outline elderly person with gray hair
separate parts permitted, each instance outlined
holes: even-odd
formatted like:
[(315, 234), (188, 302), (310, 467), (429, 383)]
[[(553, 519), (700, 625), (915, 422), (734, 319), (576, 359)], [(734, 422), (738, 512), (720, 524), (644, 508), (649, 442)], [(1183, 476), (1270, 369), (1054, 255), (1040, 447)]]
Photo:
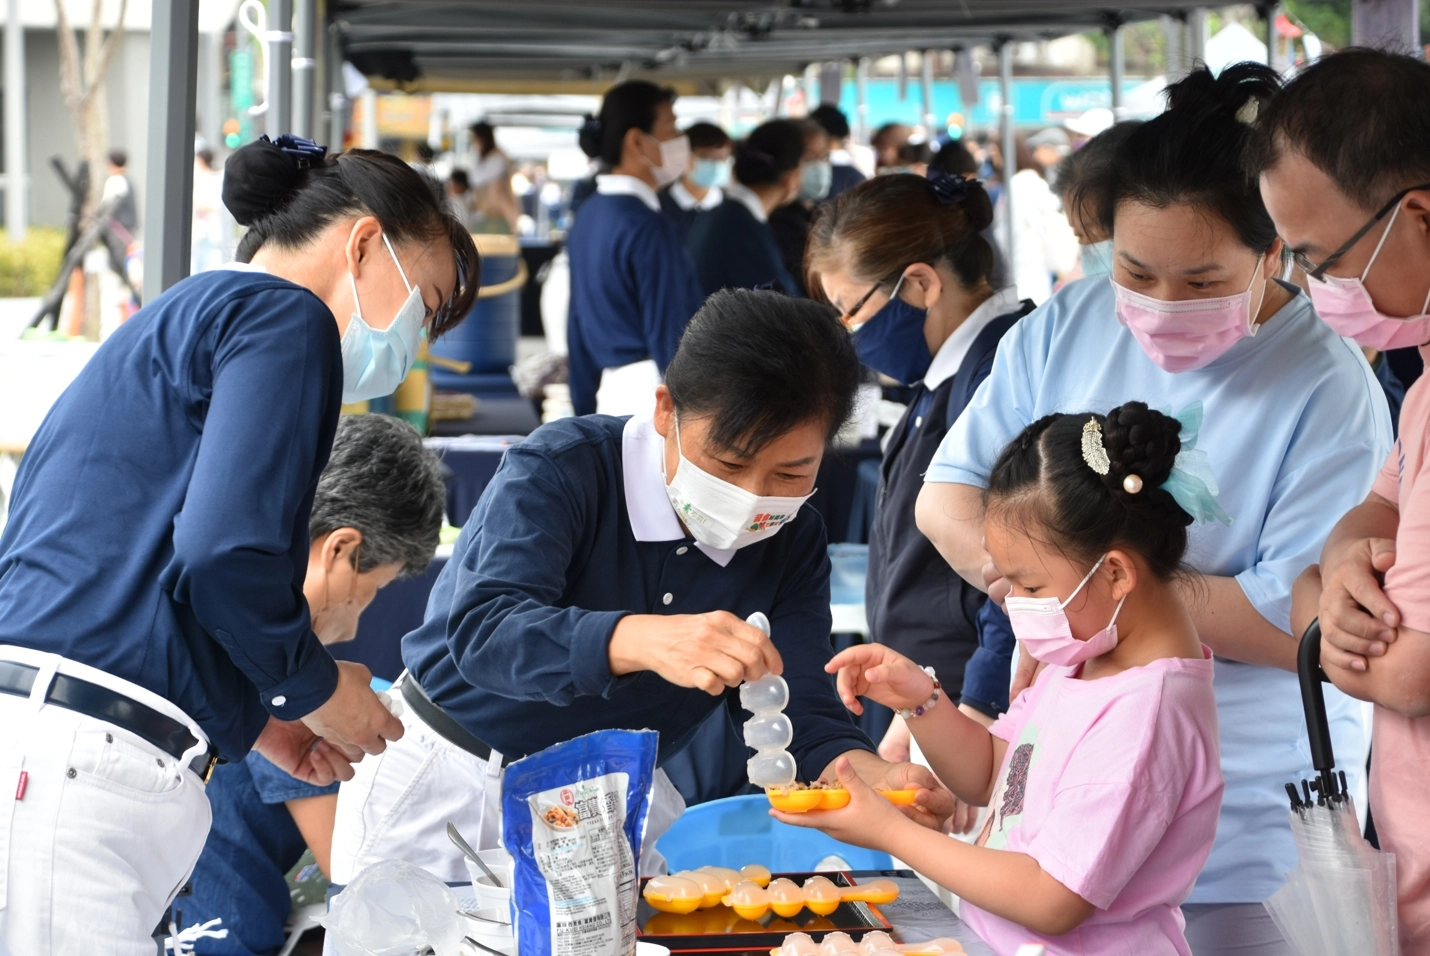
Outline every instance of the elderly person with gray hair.
[[(377, 590), (399, 577), (421, 574), (429, 565), (437, 547), (445, 501), (442, 466), (409, 424), (380, 414), (343, 417), (339, 422), (329, 463), (319, 479), (310, 519), (310, 553), (303, 588), (315, 632), (325, 645), (350, 640), (356, 636), (359, 615), (374, 600)], [(321, 870), (327, 872), (338, 786), (315, 787), (290, 776), (253, 751), (241, 763), (219, 765), (207, 787), (214, 823), (192, 876), (194, 896), (176, 901), (187, 927), (221, 918), (226, 938), (199, 938), (194, 951), (203, 954), (273, 954), (280, 950), (291, 904), (285, 875), (309, 848)]]

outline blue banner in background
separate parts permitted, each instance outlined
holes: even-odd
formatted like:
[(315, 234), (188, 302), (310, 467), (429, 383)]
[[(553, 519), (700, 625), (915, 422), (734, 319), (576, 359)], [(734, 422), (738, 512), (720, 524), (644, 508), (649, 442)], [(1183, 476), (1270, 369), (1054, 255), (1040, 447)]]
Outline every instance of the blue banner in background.
[[(1012, 86), (1015, 125), (1030, 127), (1052, 125), (1080, 115), (1095, 107), (1111, 108), (1111, 86), (1109, 78), (1014, 78)], [(994, 128), (1001, 120), (1001, 85), (997, 79), (982, 78), (980, 82), (980, 100), (971, 110), (966, 107), (956, 84), (950, 80), (936, 80), (933, 85), (934, 117), (941, 127), (953, 112), (965, 117), (965, 129)], [(883, 123), (896, 122), (919, 126), (923, 121), (924, 106), (919, 81), (912, 76), (905, 88), (905, 99), (898, 99), (898, 80), (886, 78), (868, 80), (868, 121), (870, 133)], [(849, 78), (843, 83), (839, 106), (854, 124), (857, 116), (856, 82)], [(1124, 95), (1147, 82), (1144, 77), (1124, 78)]]

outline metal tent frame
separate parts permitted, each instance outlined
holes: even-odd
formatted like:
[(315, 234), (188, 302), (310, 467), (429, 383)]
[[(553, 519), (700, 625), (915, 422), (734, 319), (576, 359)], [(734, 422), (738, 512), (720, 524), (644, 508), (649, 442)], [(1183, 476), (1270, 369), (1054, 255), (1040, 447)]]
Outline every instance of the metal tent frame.
[[(485, 88), (603, 88), (617, 80), (641, 75), (686, 89), (707, 89), (716, 78), (799, 75), (814, 64), (851, 59), (862, 82), (869, 58), (915, 50), (957, 50), (986, 45), (997, 51), (1004, 92), (1003, 153), (1014, 156), (1011, 108), (1012, 42), (1044, 40), (1100, 28), (1111, 38), (1114, 108), (1120, 107), (1123, 63), (1121, 39), (1123, 24), (1171, 15), (1199, 30), (1205, 22), (1204, 10), (1180, 0), (1138, 0), (1122, 8), (1093, 0), (621, 0), (330, 0), (326, 14), (326, 89), (333, 100), (341, 98), (341, 58), (352, 59), (369, 75), (410, 90), (462, 90), (478, 78)], [(146, 302), (188, 274), (197, 46), (197, 0), (153, 0), (150, 84), (150, 158), (146, 195)], [(311, 105), (319, 27), (316, 0), (270, 0), (270, 30), (277, 56), (270, 55), (270, 129), (315, 136)], [(1261, 13), (1274, 15), (1275, 4), (1262, 4)], [(1199, 53), (1195, 35), (1188, 52)]]

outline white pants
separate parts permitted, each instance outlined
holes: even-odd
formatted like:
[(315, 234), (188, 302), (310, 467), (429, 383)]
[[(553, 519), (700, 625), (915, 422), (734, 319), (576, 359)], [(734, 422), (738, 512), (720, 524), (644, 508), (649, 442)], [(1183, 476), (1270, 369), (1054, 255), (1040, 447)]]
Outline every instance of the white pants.
[(0, 658), (41, 667), (30, 699), (0, 693), (0, 948), (16, 956), (154, 956), (153, 930), (192, 871), (205, 842), (212, 817), (202, 781), (186, 764), (192, 752), (181, 761), (116, 726), (41, 701), (56, 671), (84, 679), (132, 697), (188, 725), (206, 753), (208, 740), (179, 708), (134, 684), (54, 656), (0, 645)]
[[(474, 849), (483, 850), (501, 845), (501, 755), (494, 751), (490, 760), (482, 760), (442, 738), (407, 707), (401, 717), (406, 733), (377, 757), (368, 757), (354, 767), (355, 777), (340, 786), (331, 854), (331, 877), (335, 884), (347, 884), (368, 865), (392, 858), (418, 865), (447, 882), (468, 882), (470, 878), (462, 856), (447, 836), (446, 823), (453, 822)], [(655, 842), (684, 811), (683, 799), (662, 771), (658, 770), (641, 858), (642, 876), (663, 872), (664, 860), (654, 849)]]
[(598, 414), (618, 416), (632, 415), (637, 416), (653, 414), (656, 402), (655, 389), (663, 382), (655, 360), (647, 359), (616, 368), (608, 368), (603, 370), (596, 398), (596, 409)]

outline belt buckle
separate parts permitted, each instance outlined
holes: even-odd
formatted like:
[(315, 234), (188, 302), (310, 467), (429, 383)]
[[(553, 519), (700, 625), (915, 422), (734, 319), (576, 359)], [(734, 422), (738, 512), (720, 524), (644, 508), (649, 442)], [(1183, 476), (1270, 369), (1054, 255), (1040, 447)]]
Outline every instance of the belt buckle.
[(203, 772), (199, 775), (205, 785), (208, 785), (220, 760), (219, 755), (216, 749), (211, 749), (207, 757)]

